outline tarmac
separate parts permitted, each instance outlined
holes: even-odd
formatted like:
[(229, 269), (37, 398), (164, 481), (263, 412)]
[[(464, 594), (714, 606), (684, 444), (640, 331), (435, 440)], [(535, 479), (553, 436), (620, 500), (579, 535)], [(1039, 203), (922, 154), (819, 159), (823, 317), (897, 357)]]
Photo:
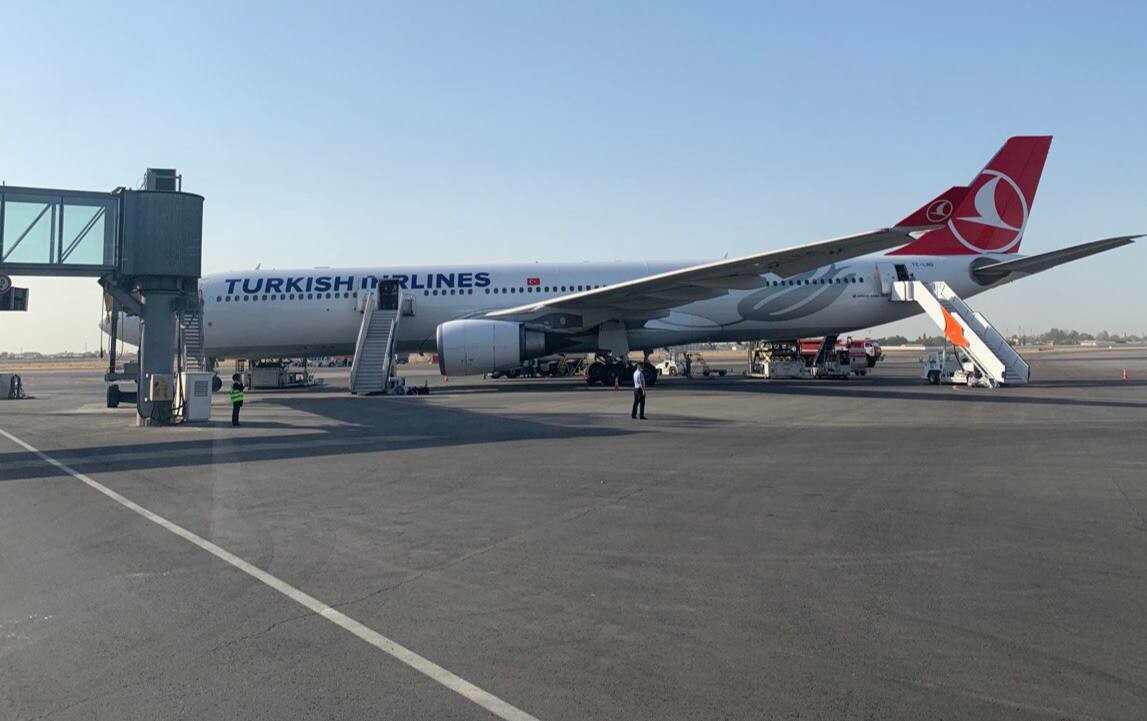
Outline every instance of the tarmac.
[(1147, 703), (1147, 349), (1032, 354), (1032, 385), (994, 390), (925, 385), (914, 354), (895, 356), (868, 378), (845, 381), (767, 381), (738, 377), (665, 380), (650, 390), (647, 422), (629, 419), (630, 393), (564, 380), (439, 379), (428, 367), (402, 366), (412, 383), (433, 385), (427, 397), (354, 397), (345, 391), (346, 369), (323, 370), (326, 387), (249, 394), (241, 429), (230, 428), (226, 394), (215, 396), (214, 424), (136, 429), (133, 408), (105, 409), (99, 371), (27, 371), (28, 401), (0, 401), (0, 667), (0, 719), (1060, 719), (1144, 719)]

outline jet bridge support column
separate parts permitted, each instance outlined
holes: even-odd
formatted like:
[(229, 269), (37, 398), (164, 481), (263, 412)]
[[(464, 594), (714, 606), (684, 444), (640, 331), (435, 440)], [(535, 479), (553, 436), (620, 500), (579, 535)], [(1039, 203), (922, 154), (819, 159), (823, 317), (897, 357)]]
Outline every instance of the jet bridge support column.
[(137, 410), (140, 425), (170, 423), (173, 417), (176, 385), (182, 380), (176, 374), (176, 360), (182, 356), (178, 344), (178, 317), (188, 308), (197, 308), (201, 259), (202, 197), (177, 191), (149, 182), (147, 187), (155, 190), (123, 191), (123, 218), (121, 267), (110, 283), (128, 292), (139, 301), (141, 322)]
[[(176, 354), (172, 352), (177, 343), (177, 314), (183, 307), (183, 295), (181, 290), (162, 287), (170, 283), (154, 283), (155, 279), (148, 279), (139, 286), (139, 293), (143, 300), (141, 318), (141, 336), (139, 350), (139, 365), (140, 379), (137, 398), (138, 415), (142, 426), (154, 422), (162, 424), (170, 421), (173, 412)], [(161, 379), (171, 379), (172, 396), (168, 398), (162, 391), (158, 397), (153, 397), (152, 378)]]

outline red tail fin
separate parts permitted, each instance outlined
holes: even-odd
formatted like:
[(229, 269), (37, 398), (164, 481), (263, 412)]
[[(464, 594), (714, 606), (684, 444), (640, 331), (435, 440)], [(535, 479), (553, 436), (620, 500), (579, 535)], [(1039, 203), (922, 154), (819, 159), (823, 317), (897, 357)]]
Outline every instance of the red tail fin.
[(888, 255), (955, 255), (989, 253), (1013, 253), (1018, 251), (1035, 196), (1051, 141), (1051, 136), (1018, 136), (1009, 139), (972, 183), (944, 227), (927, 232), (914, 242), (894, 251)]
[(954, 211), (961, 203), (968, 191), (968, 186), (954, 186), (926, 204), (896, 224), (897, 227), (914, 227), (934, 225), (947, 222), (952, 216)]

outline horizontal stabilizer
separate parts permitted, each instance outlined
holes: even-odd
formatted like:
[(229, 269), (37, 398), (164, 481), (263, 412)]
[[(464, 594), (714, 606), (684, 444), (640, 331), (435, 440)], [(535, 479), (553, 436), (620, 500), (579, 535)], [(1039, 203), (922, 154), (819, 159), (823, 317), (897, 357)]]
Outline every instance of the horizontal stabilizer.
[(1068, 262), (1129, 244), (1143, 235), (1128, 235), (1109, 238), (1037, 255), (983, 265), (973, 269), (973, 274), (978, 281), (986, 284), (1000, 280), (1013, 273), (1034, 274)]

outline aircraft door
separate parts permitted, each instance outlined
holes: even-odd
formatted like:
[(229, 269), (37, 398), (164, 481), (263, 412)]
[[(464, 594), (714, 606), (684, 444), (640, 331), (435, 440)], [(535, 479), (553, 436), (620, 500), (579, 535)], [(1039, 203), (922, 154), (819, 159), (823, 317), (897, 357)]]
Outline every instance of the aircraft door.
[(886, 296), (891, 295), (894, 285), (898, 278), (898, 269), (892, 264), (880, 263), (876, 265), (880, 276), (881, 294)]
[(379, 281), (377, 290), (378, 294), (378, 306), (380, 310), (390, 310), (395, 311), (399, 310), (399, 285), (397, 280), (387, 279)]

